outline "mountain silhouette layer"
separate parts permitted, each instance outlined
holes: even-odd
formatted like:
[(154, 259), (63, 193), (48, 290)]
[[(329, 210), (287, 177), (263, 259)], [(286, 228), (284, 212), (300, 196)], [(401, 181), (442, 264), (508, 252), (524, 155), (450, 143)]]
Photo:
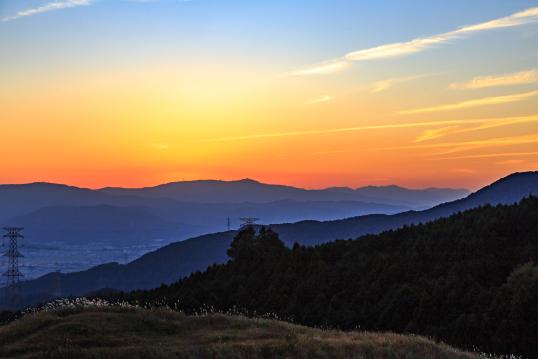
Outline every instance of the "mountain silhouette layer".
[[(124, 290), (144, 289), (156, 287), (163, 283), (171, 283), (196, 271), (205, 270), (210, 264), (226, 262), (227, 258), (226, 251), (235, 235), (236, 230), (205, 235), (171, 244), (143, 256), (125, 265), (111, 263), (98, 266), (85, 271), (65, 274), (53, 273), (20, 284), (21, 290), (25, 298), (24, 304), (32, 304), (57, 295), (65, 296), (80, 295), (105, 288)], [(454, 213), (487, 204), (509, 204), (517, 202), (530, 195), (538, 195), (538, 171), (512, 174), (462, 199), (440, 205), (424, 211), (409, 211), (393, 215), (367, 215), (332, 221), (303, 221), (295, 223), (269, 225), (273, 230), (277, 232), (282, 240), (289, 246), (296, 242), (305, 245), (314, 245), (339, 239), (356, 238), (366, 234), (374, 234), (408, 225), (428, 222), (435, 219), (448, 216)]]
[(467, 190), (438, 189), (411, 190), (395, 186), (379, 187), (367, 187), (355, 190), (347, 188), (331, 188), (323, 190), (307, 190), (293, 187), (265, 184), (251, 180), (234, 181), (204, 181), (178, 182), (148, 188), (134, 189), (109, 188), (94, 190), (50, 183), (35, 183), (19, 185), (0, 185), (0, 225), (25, 227), (28, 241), (39, 245), (62, 244), (81, 244), (89, 240), (117, 245), (125, 243), (144, 243), (156, 239), (162, 239), (169, 243), (203, 234), (226, 230), (229, 217), (231, 228), (238, 228), (242, 217), (259, 217), (264, 224), (294, 222), (307, 219), (320, 220), (332, 220), (373, 213), (392, 214), (412, 209), (422, 208), (466, 196)]
[(237, 181), (228, 181), (206, 180), (179, 182), (175, 182), (152, 187), (128, 189), (122, 188), (104, 188), (99, 191), (106, 194), (140, 196), (147, 198), (170, 198), (182, 201), (210, 203), (239, 203), (243, 202), (260, 203), (272, 202), (282, 200), (309, 201), (350, 201), (371, 202), (415, 208), (420, 207), (428, 207), (451, 200), (455, 197), (462, 197), (468, 194), (468, 190), (462, 189), (430, 188), (417, 190), (404, 188), (399, 186), (370, 186), (354, 189), (346, 187), (334, 187), (318, 190), (309, 190), (290, 186), (266, 184), (250, 179), (245, 179)]

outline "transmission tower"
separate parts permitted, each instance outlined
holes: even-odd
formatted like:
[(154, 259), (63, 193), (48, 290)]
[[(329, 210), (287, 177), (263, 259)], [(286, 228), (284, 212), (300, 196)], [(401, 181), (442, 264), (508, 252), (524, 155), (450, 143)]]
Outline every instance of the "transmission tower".
[(230, 217), (227, 217), (227, 230), (230, 231), (231, 229), (231, 221)]
[(249, 217), (240, 218), (240, 220), (244, 223), (242, 223), (240, 228), (244, 228), (249, 226), (253, 226), (255, 223), (256, 222), (260, 220), (259, 218)]
[(19, 241), (25, 238), (19, 233), (24, 229), (17, 227), (5, 227), (4, 229), (6, 232), (3, 237), (7, 244), (8, 249), (3, 255), (8, 258), (8, 262), (7, 271), (2, 274), (7, 277), (6, 284), (6, 298), (8, 302), (15, 303), (19, 298), (18, 287), (19, 279), (24, 276), (19, 269), (19, 258), (24, 256), (18, 251)]

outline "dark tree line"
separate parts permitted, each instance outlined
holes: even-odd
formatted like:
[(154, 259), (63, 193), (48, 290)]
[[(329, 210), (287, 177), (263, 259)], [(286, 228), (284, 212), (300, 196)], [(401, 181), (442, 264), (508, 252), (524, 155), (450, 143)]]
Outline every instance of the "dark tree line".
[(235, 307), (258, 313), (273, 313), (305, 325), (421, 334), (465, 348), (476, 348), (489, 353), (519, 354), (529, 358), (538, 358), (538, 199), (528, 198), (516, 205), (477, 208), (429, 223), (362, 237), (357, 240), (342, 240), (314, 247), (294, 246), (288, 249), (271, 229), (261, 229), (258, 234), (251, 228), (240, 231), (228, 251), (230, 259), (227, 264), (210, 266), (205, 272), (198, 272), (174, 284), (149, 291), (139, 291), (123, 295), (126, 299), (144, 302), (165, 301), (189, 313), (207, 305), (224, 311)]

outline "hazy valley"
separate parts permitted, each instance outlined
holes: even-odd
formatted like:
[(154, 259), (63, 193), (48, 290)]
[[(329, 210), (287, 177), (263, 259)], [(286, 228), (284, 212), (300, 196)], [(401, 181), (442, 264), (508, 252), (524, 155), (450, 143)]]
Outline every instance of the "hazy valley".
[(305, 220), (333, 220), (374, 213), (391, 214), (413, 209), (423, 209), (439, 203), (450, 201), (466, 195), (467, 190), (436, 189), (410, 190), (399, 187), (370, 187), (354, 190), (347, 188), (320, 190), (307, 190), (284, 186), (268, 185), (250, 180), (228, 182), (220, 181), (200, 181), (168, 184), (151, 188), (135, 189), (112, 189), (92, 190), (53, 184), (39, 183), (24, 185), (0, 185), (0, 224), (25, 227), (25, 252), (29, 259), (23, 263), (28, 280), (53, 271), (69, 272), (78, 271), (100, 264), (110, 262), (127, 263), (146, 253), (170, 243), (209, 233), (227, 231), (229, 218), (230, 230), (240, 227), (242, 217), (258, 217), (264, 224), (294, 222)]

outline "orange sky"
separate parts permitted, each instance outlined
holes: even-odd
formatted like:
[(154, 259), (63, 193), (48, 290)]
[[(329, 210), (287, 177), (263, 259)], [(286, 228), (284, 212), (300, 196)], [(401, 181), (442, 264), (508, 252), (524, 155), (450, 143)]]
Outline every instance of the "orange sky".
[[(477, 188), (511, 172), (538, 169), (538, 48), (535, 14), (509, 18), (502, 26), (490, 25), (460, 30), (456, 38), (448, 29), (434, 29), (431, 24), (413, 27), (412, 34), (396, 43), (380, 40), (376, 47), (354, 43), (345, 46), (358, 51), (344, 56), (327, 48), (308, 64), (280, 51), (271, 58), (256, 57), (256, 52), (237, 57), (240, 50), (219, 53), (222, 58), (155, 54), (147, 59), (139, 54), (125, 62), (86, 60), (93, 48), (74, 50), (67, 40), (57, 45), (69, 61), (47, 60), (48, 52), (39, 66), (29, 57), (28, 50), (1, 36), (0, 45), (10, 50), (10, 57), (0, 71), (0, 149), (3, 164), (0, 183), (18, 183), (38, 181), (58, 182), (87, 187), (120, 186), (144, 186), (179, 180), (253, 178), (266, 182), (287, 184), (311, 188), (395, 184), (412, 187), (436, 186)], [(53, 21), (34, 23), (32, 17), (0, 22), (1, 30), (19, 36), (48, 31)], [(404, 42), (438, 33), (436, 47), (430, 48), (421, 42)], [(506, 18), (526, 9), (515, 9), (489, 19)], [(452, 28), (464, 26), (455, 20)], [(102, 57), (113, 56), (103, 50)], [(476, 25), (485, 22), (477, 17)]]

